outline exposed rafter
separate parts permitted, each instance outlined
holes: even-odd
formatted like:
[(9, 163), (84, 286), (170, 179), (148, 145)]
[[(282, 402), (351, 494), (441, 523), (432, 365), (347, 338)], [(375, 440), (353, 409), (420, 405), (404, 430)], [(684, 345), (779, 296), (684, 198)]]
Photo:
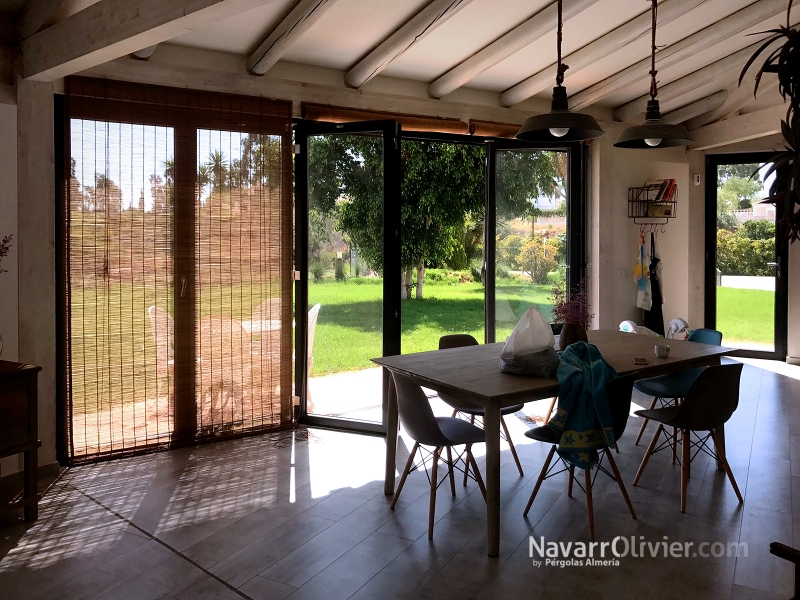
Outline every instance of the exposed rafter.
[[(429, 84), (428, 93), (431, 97), (440, 98), (466, 84), (479, 74), (535, 41), (555, 28), (557, 20), (557, 3), (552, 3), (478, 52), (454, 67)], [(563, 17), (565, 21), (580, 13), (599, 0), (564, 0)]]
[(685, 122), (692, 118), (718, 108), (724, 103), (728, 96), (728, 92), (724, 89), (699, 100), (692, 102), (666, 114), (662, 117), (662, 121), (669, 124), (677, 124)]
[(705, 150), (764, 137), (781, 132), (781, 120), (785, 118), (786, 107), (783, 103), (771, 107), (715, 123), (689, 131), (694, 142), (691, 148), (695, 150)]
[[(762, 43), (759, 42), (736, 52), (687, 75), (660, 87), (658, 91), (658, 99), (663, 103), (671, 101), (693, 92), (698, 88), (712, 81), (729, 76), (741, 69), (755, 50)], [(649, 95), (643, 95), (619, 107), (614, 110), (614, 119), (620, 121), (628, 121), (644, 112)]]
[[(695, 129), (720, 120), (735, 113), (748, 103), (754, 99), (753, 88), (754, 81), (752, 76), (745, 78), (740, 87), (736, 82), (729, 86), (727, 100), (719, 107), (691, 119), (686, 123), (688, 129)], [(777, 99), (778, 78), (771, 74), (765, 74), (759, 87), (758, 94), (759, 98), (773, 93)]]
[(300, 0), (291, 11), (269, 34), (247, 60), (246, 67), (249, 72), (258, 75), (263, 75), (282, 57), (292, 44), (302, 36), (333, 4), (336, 0)]
[[(656, 56), (657, 68), (664, 69), (679, 63), (747, 29), (772, 17), (785, 13), (787, 0), (760, 0), (675, 43), (660, 49)], [(596, 103), (617, 90), (642, 80), (650, 66), (650, 56), (570, 97), (570, 108), (578, 109)]]
[(44, 81), (57, 79), (139, 50), (276, 0), (174, 0), (167, 2), (160, 0), (100, 0), (100, 1), (33, 35), (21, 42), (23, 77)]
[[(651, 14), (648, 10), (569, 55), (562, 60), (570, 67), (570, 74), (581, 70), (633, 42), (644, 35), (649, 35), (651, 24)], [(556, 65), (552, 64), (502, 93), (499, 100), (501, 106), (511, 107), (546, 89), (552, 85)], [(660, 6), (658, 14), (660, 24), (668, 23), (710, 0), (668, 0)]]
[(421, 11), (414, 16), (382, 43), (349, 70), (345, 75), (345, 82), (349, 86), (357, 89), (381, 72), (395, 59), (471, 2), (473, 0), (434, 0)]

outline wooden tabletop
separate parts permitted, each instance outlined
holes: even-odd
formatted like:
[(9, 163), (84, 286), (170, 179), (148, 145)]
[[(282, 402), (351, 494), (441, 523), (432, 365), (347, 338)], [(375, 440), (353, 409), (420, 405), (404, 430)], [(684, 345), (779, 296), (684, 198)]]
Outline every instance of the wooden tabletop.
[[(501, 373), (499, 364), (503, 343), (490, 344), (371, 359), (376, 363), (398, 372), (414, 377), (420, 384), (440, 392), (449, 392), (482, 404), (499, 401), (502, 407), (519, 402), (552, 397), (558, 394), (558, 380)], [(669, 340), (612, 330), (588, 331), (589, 342), (596, 345), (607, 362), (620, 374), (636, 371), (644, 378), (682, 369), (716, 363), (721, 356), (736, 353), (735, 349), (692, 342)], [(654, 345), (660, 342), (671, 346), (670, 358), (660, 359), (654, 356)], [(648, 365), (633, 365), (633, 357), (645, 357)]]

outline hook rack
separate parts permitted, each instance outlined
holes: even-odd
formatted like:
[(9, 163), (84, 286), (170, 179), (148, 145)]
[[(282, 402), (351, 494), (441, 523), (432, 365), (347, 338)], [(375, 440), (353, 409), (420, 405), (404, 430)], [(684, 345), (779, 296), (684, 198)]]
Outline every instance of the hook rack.
[(652, 222), (646, 223), (636, 222), (640, 227), (640, 234), (653, 233), (665, 233), (666, 220), (665, 222)]

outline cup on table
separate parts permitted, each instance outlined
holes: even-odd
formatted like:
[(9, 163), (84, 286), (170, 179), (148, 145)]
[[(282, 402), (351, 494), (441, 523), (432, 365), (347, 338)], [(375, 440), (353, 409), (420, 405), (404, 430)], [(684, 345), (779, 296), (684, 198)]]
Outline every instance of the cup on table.
[(654, 349), (655, 356), (659, 358), (668, 358), (670, 350), (670, 346), (666, 344), (660, 343), (659, 344), (655, 344)]

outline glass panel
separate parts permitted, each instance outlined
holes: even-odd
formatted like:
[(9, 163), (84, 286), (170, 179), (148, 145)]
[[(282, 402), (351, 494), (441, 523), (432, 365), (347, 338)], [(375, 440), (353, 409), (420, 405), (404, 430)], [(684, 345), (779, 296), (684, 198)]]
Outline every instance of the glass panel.
[(723, 345), (733, 347), (770, 352), (774, 351), (776, 250), (775, 235), (776, 210), (774, 205), (763, 202), (772, 183), (771, 178), (765, 181), (763, 176), (769, 165), (749, 164), (718, 165), (717, 212), (717, 225), (716, 318), (717, 327), (723, 334)]
[(196, 227), (195, 231), (197, 324), (196, 329), (196, 393), (198, 429), (203, 433), (239, 430), (280, 424), (281, 412), (280, 376), (282, 368), (290, 368), (287, 351), (286, 364), (281, 361), (283, 320), (280, 267), (281, 245), (281, 138), (277, 136), (221, 131), (197, 130)]
[(484, 292), (482, 277), (485, 204), (485, 146), (427, 141), (403, 140), (402, 145), (401, 263), (403, 267), (401, 352), (412, 353), (438, 349), (439, 339), (443, 334), (470, 333), (480, 343), (484, 343)]
[(172, 223), (174, 134), (172, 128), (71, 119), (71, 169), (69, 183), (69, 304), (71, 420), (70, 434), (75, 457), (133, 447), (166, 440), (172, 429), (173, 363), (171, 315), (173, 308), (172, 260), (173, 234)]
[(382, 423), (382, 369), (376, 367), (368, 359), (383, 355), (383, 166), (381, 134), (309, 135), (308, 142), (308, 304), (309, 308), (307, 373), (308, 377), (307, 410), (308, 414)]
[(496, 281), (495, 327), (497, 341), (505, 341), (529, 305), (534, 305), (549, 319), (553, 318), (551, 298), (553, 287), (566, 287), (567, 249), (567, 219), (569, 198), (566, 193), (568, 158), (567, 152), (530, 149), (496, 151), (496, 262), (494, 266)]

